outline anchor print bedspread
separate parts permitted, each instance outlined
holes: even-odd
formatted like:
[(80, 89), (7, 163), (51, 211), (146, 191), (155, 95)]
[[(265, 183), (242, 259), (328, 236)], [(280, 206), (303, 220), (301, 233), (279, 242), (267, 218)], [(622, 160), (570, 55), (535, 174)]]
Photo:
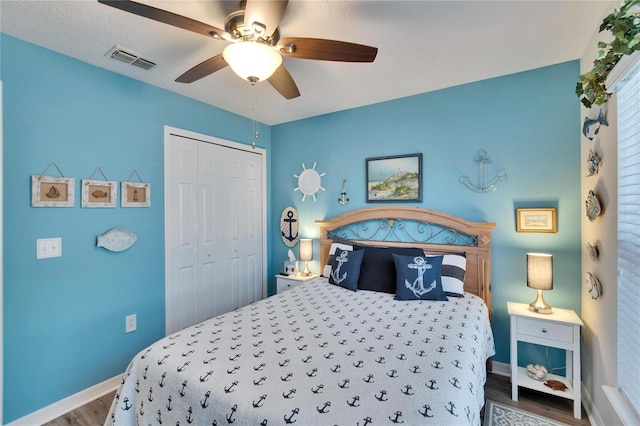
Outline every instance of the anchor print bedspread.
[(279, 294), (175, 333), (142, 350), (128, 365), (106, 421), (107, 425), (288, 425), (391, 425), (395, 424), (480, 425), (480, 409), (484, 405), (485, 361), (495, 353), (485, 302), (470, 294), (446, 302), (424, 301), (396, 301), (390, 294), (367, 291), (352, 292), (330, 284), (322, 277)]

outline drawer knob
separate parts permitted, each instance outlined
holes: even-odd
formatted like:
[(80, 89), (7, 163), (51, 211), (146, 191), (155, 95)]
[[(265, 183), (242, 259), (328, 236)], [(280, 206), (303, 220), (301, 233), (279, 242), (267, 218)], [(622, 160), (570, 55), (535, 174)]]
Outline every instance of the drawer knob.
[(544, 327), (541, 331), (543, 332), (541, 333), (547, 333), (548, 330), (545, 328)]

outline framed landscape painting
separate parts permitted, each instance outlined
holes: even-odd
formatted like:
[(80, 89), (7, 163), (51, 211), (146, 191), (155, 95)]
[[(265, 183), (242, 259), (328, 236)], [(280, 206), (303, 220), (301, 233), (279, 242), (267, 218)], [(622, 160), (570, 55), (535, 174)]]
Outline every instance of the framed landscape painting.
[(520, 208), (516, 210), (516, 232), (541, 233), (553, 233), (557, 232), (556, 212), (556, 208)]
[(422, 202), (422, 153), (415, 154), (369, 158), (366, 159), (366, 202)]

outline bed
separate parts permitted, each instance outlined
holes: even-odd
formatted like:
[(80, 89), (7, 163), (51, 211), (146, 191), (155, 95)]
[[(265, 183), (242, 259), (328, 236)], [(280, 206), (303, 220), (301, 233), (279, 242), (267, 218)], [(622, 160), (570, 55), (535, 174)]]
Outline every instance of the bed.
[[(326, 221), (316, 221), (320, 229), (321, 263), (328, 276), (317, 278), (276, 295), (169, 335), (139, 352), (129, 364), (115, 397), (105, 424), (125, 425), (148, 424), (245, 425), (289, 424), (308, 425), (451, 424), (480, 425), (488, 360), (495, 353), (490, 323), (491, 231), (496, 224), (487, 222), (470, 222), (450, 215), (419, 208), (394, 206), (356, 210)], [(412, 291), (419, 280), (419, 300), (399, 300), (399, 295), (362, 286), (354, 290), (342, 284), (358, 258), (361, 278), (384, 261), (366, 257), (369, 252), (387, 254), (394, 251), (396, 284)], [(400, 279), (398, 273), (405, 265), (408, 272), (422, 271), (437, 278), (438, 300), (424, 300), (424, 284), (432, 280)], [(448, 256), (462, 256), (465, 264), (454, 267), (444, 265)], [(453, 292), (442, 283), (448, 280), (461, 287)], [(404, 250), (420, 250), (421, 255), (402, 254)], [(464, 274), (448, 274), (455, 269)]]

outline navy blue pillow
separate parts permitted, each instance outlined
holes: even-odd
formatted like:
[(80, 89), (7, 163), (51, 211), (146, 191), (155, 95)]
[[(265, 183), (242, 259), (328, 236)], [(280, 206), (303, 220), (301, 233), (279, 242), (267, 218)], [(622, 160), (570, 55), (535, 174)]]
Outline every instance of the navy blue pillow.
[(384, 247), (362, 246), (354, 244), (354, 251), (364, 250), (364, 254), (358, 286), (359, 290), (369, 290), (394, 294), (396, 293), (396, 271), (393, 256), (395, 254), (413, 256), (421, 256), (425, 253), (421, 248)]
[(442, 284), (441, 275), (443, 256), (403, 256), (395, 254), (393, 256), (395, 264), (397, 277), (396, 286), (396, 300), (428, 300), (447, 301), (448, 299), (442, 288)]
[(358, 287), (358, 281), (360, 274), (362, 259), (363, 261), (364, 252), (360, 250), (354, 251), (343, 250), (339, 248), (336, 248), (335, 254), (329, 278), (329, 283), (338, 285), (353, 291), (357, 291)]

